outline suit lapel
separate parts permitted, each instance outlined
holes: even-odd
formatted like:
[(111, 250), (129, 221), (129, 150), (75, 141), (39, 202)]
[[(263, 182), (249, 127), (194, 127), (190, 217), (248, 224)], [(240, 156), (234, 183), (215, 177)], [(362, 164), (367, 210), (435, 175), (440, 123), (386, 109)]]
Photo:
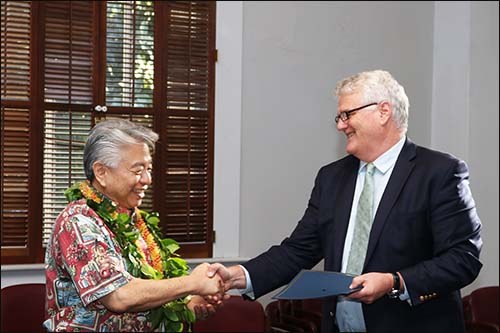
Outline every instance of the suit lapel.
[(377, 244), (387, 218), (405, 184), (407, 179), (414, 167), (414, 163), (413, 160), (416, 154), (416, 146), (408, 138), (397, 160), (390, 178), (380, 202), (373, 222), (364, 266), (368, 263)]
[(354, 157), (352, 158), (344, 169), (343, 175), (337, 186), (337, 195), (335, 196), (336, 202), (332, 203), (334, 207), (336, 207), (334, 214), (334, 220), (333, 233), (334, 237), (333, 248), (333, 270), (340, 271), (341, 268), (342, 258), (344, 247), (352, 205), (358, 169), (359, 169), (359, 160)]

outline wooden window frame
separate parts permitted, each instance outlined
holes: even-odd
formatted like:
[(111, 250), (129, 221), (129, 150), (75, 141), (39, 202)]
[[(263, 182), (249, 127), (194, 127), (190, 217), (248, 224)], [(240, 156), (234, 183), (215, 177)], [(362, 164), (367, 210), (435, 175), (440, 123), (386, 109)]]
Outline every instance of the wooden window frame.
[[(43, 157), (43, 152), (39, 145), (33, 143), (43, 143), (44, 133), (44, 66), (44, 2), (31, 1), (31, 30), (30, 57), (31, 61), (30, 78), (30, 101), (15, 101), (2, 99), (2, 123), (4, 107), (16, 107), (21, 106), (30, 108), (29, 117), (30, 124), (29, 131), (30, 148), (29, 155), (29, 197), (27, 221), (28, 228), (27, 235), (27, 242), (25, 247), (4, 247), (2, 236), (2, 264), (14, 264), (41, 263), (44, 259), (45, 249), (42, 245), (43, 239), (42, 235)], [(214, 138), (215, 62), (215, 1), (210, 1), (209, 12), (210, 18), (208, 59), (209, 63), (208, 78), (208, 108), (207, 112), (208, 134), (206, 171), (208, 175), (206, 181), (207, 186), (206, 203), (206, 233), (204, 242), (180, 242), (181, 247), (180, 254), (186, 258), (211, 257), (213, 241), (213, 178)], [(160, 134), (164, 125), (165, 109), (167, 86), (161, 82), (167, 70), (167, 60), (161, 55), (168, 47), (164, 33), (157, 23), (155, 28), (155, 75), (154, 79), (155, 89), (153, 95), (155, 113), (153, 129)], [(94, 105), (103, 105), (105, 98), (104, 94), (106, 61), (105, 36), (99, 38), (97, 33), (93, 33), (95, 39), (93, 81), (95, 82), (93, 94)], [(155, 166), (153, 204), (154, 210), (159, 211), (163, 224), (164, 204), (159, 199), (165, 192), (165, 185), (158, 181), (163, 177), (160, 165), (165, 164), (166, 154), (162, 149), (157, 149), (154, 158)], [(105, 31), (106, 19), (105, 4), (99, 1), (94, 3), (94, 29)], [(168, 2), (154, 2), (156, 20), (168, 21), (167, 8)], [(197, 4), (197, 2), (178, 2), (180, 3)], [(0, 223), (3, 231), (3, 214)], [(168, 229), (164, 236), (169, 238)]]

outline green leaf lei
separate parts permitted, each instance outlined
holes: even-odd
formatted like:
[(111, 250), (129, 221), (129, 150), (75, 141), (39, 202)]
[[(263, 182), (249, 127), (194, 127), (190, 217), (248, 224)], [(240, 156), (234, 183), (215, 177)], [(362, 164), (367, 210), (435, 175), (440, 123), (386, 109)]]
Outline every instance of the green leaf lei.
[[(183, 276), (188, 274), (189, 268), (185, 260), (181, 259), (176, 252), (180, 247), (176, 241), (172, 239), (160, 237), (159, 218), (157, 213), (148, 213), (141, 210), (137, 210), (142, 217), (159, 249), (161, 255), (163, 271), (158, 270), (144, 261), (135, 243), (139, 236), (139, 232), (132, 221), (132, 217), (125, 213), (117, 213), (115, 204), (108, 198), (91, 187), (88, 181), (76, 183), (67, 189), (64, 193), (69, 202), (85, 198), (87, 205), (97, 213), (114, 234), (116, 240), (120, 247), (129, 273), (136, 278), (149, 279), (163, 279)], [(195, 320), (195, 314), (187, 307), (188, 297), (183, 297), (150, 310), (149, 317), (153, 330), (159, 327), (168, 332), (183, 332), (184, 323), (188, 324), (189, 332), (192, 324)]]

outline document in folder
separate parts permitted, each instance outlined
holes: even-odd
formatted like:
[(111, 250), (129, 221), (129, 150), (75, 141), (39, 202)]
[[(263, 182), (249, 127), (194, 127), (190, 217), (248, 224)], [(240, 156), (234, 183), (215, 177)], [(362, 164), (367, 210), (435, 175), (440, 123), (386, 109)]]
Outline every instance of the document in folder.
[(358, 287), (354, 289), (348, 289), (354, 276), (349, 275), (342, 273), (336, 272), (322, 271), (302, 270), (297, 275), (288, 285), (288, 286), (272, 298), (277, 299), (305, 299), (320, 298), (341, 295), (345, 295), (361, 289), (363, 287)]

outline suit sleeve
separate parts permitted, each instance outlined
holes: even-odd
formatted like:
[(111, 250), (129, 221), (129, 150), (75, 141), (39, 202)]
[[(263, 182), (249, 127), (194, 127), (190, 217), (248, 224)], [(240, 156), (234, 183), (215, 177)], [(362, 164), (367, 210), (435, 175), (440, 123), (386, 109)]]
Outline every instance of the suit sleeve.
[(243, 265), (249, 272), (253, 287), (255, 297), (257, 298), (287, 283), (294, 278), (297, 273), (302, 269), (309, 269), (313, 267), (321, 260), (322, 256), (321, 244), (318, 233), (318, 216), (321, 194), (321, 169), (317, 177), (304, 215), (297, 225), (291, 235), (283, 240), (280, 245), (273, 246), (267, 251), (245, 263)]
[(428, 220), (433, 242), (432, 258), (419, 263), (411, 267), (401, 270), (406, 285), (410, 294), (413, 305), (417, 305), (427, 300), (421, 295), (432, 295), (437, 296), (459, 290), (473, 281), (477, 276), (482, 266), (479, 256), (482, 245), (482, 241), (480, 237), (481, 222), (477, 213), (469, 185), (469, 175), (467, 165), (462, 161), (454, 159), (448, 168), (442, 174), (441, 179), (428, 189), (429, 201)]

